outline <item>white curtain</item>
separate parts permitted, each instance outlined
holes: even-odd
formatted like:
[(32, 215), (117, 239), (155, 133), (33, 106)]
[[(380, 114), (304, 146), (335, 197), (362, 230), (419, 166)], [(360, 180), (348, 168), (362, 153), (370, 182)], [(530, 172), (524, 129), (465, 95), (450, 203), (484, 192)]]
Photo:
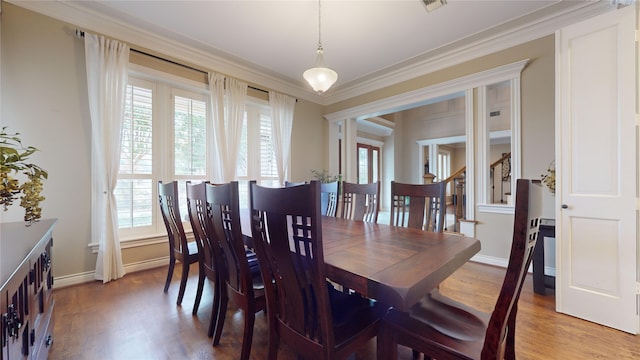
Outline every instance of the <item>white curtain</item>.
[(208, 77), (211, 93), (211, 99), (210, 103), (212, 108), (210, 112), (213, 124), (213, 149), (212, 157), (213, 161), (212, 178), (214, 183), (225, 183), (234, 180), (236, 176), (238, 154), (240, 149), (240, 145), (247, 92), (247, 83), (215, 73), (209, 73)]
[(289, 179), (289, 170), (292, 128), (294, 111), (295, 107), (296, 99), (289, 96), (272, 91), (269, 91), (269, 100), (271, 111), (273, 144), (275, 153), (279, 184), (284, 184), (284, 181)]
[(121, 140), (121, 131), (124, 114), (124, 105), (128, 76), (127, 72), (129, 55), (129, 47), (125, 44), (89, 33), (85, 33), (85, 50), (89, 107), (91, 120), (92, 138), (91, 163), (92, 171), (92, 198), (91, 231), (92, 241), (99, 244), (95, 275), (96, 280), (101, 280), (105, 283), (123, 277), (125, 273), (122, 261), (117, 219), (117, 206), (114, 192), (118, 178)]

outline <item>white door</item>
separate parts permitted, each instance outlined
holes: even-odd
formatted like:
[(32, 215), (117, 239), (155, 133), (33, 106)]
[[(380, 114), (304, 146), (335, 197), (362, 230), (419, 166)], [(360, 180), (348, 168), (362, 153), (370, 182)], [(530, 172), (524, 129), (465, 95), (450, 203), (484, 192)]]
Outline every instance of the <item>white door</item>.
[(557, 34), (556, 64), (557, 90), (556, 104), (558, 152), (556, 159), (559, 183), (556, 195), (558, 220), (557, 225), (556, 305), (557, 311), (635, 334), (639, 331), (638, 303), (636, 286), (638, 249), (637, 244), (637, 150), (635, 115), (636, 97), (635, 6), (629, 6), (562, 29)]

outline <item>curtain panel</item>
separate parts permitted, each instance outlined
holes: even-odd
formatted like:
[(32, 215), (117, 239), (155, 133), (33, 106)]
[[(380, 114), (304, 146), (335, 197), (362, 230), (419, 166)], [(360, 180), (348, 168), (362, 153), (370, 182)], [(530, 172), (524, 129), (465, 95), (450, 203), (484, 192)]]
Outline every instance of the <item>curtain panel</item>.
[(285, 180), (289, 179), (290, 175), (290, 171), (289, 167), (291, 154), (291, 139), (293, 119), (296, 99), (289, 96), (272, 91), (269, 91), (269, 101), (271, 110), (272, 130), (272, 134), (279, 184), (283, 185)]
[(208, 73), (210, 91), (211, 121), (213, 125), (213, 144), (211, 156), (213, 160), (212, 178), (214, 183), (226, 183), (235, 180), (237, 168), (236, 166), (240, 145), (247, 93), (247, 83), (215, 73)]
[(126, 89), (128, 81), (128, 68), (129, 48), (126, 44), (94, 34), (85, 33), (84, 37), (89, 107), (91, 120), (92, 148), (91, 152), (92, 182), (92, 199), (91, 230), (92, 242), (99, 243), (96, 265), (95, 278), (105, 283), (123, 277), (126, 273), (123, 266), (118, 227), (116, 198), (114, 192), (117, 182), (119, 170), (122, 122), (123, 124)]

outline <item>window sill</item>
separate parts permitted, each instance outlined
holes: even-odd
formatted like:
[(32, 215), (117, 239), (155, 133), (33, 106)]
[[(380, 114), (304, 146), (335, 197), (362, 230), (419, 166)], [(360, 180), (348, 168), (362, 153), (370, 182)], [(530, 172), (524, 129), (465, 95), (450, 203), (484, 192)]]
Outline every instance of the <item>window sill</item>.
[[(156, 235), (149, 235), (129, 238), (121, 239), (120, 244), (121, 249), (128, 249), (167, 243), (167, 234), (158, 234)], [(91, 249), (91, 253), (98, 253), (99, 243), (91, 243), (88, 245)], [(187, 236), (187, 240), (190, 241), (194, 239), (192, 233), (188, 231)]]

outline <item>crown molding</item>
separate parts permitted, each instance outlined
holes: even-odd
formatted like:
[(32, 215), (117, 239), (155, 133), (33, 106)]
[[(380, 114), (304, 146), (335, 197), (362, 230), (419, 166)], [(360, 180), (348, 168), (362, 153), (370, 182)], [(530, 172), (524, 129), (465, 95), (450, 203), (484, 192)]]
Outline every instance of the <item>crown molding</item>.
[[(323, 104), (323, 97), (303, 87), (295, 83), (266, 73), (250, 65), (246, 65), (176, 41), (148, 31), (113, 17), (98, 13), (71, 2), (63, 1), (35, 1), (3, 0), (15, 5), (70, 24), (79, 28), (84, 31), (94, 32), (126, 42), (132, 47), (140, 47), (163, 54), (169, 54), (175, 58), (208, 70), (235, 77), (268, 90), (273, 90), (316, 103)], [(76, 29), (67, 29), (74, 33)]]
[(552, 34), (560, 28), (597, 15), (615, 9), (608, 1), (588, 2), (570, 1), (572, 2), (561, 2), (565, 8), (561, 11), (553, 11), (547, 16), (525, 22), (515, 27), (509, 27), (492, 35), (480, 36), (478, 40), (463, 45), (463, 41), (449, 45), (450, 49), (434, 54), (437, 50), (431, 51), (433, 55), (425, 54), (421, 60), (414, 59), (407, 62), (394, 70), (387, 69), (384, 73), (364, 80), (358, 80), (349, 85), (344, 85), (327, 95), (326, 104), (331, 104), (339, 102), (437, 71), (483, 56), (487, 55)]
[(515, 27), (509, 27), (502, 31), (492, 30), (479, 34), (436, 50), (331, 90), (321, 96), (309, 90), (302, 82), (278, 77), (261, 70), (257, 65), (244, 64), (238, 59), (232, 60), (208, 51), (196, 48), (145, 30), (115, 18), (85, 8), (77, 4), (65, 1), (37, 1), (3, 0), (18, 6), (54, 18), (85, 30), (98, 33), (163, 54), (170, 54), (175, 58), (203, 68), (233, 76), (268, 90), (273, 90), (326, 106), (393, 85), (489, 54), (552, 34), (559, 28), (616, 8), (608, 1), (587, 2), (573, 1), (561, 1), (554, 6), (563, 6), (562, 11), (550, 11), (550, 15), (530, 20)]

